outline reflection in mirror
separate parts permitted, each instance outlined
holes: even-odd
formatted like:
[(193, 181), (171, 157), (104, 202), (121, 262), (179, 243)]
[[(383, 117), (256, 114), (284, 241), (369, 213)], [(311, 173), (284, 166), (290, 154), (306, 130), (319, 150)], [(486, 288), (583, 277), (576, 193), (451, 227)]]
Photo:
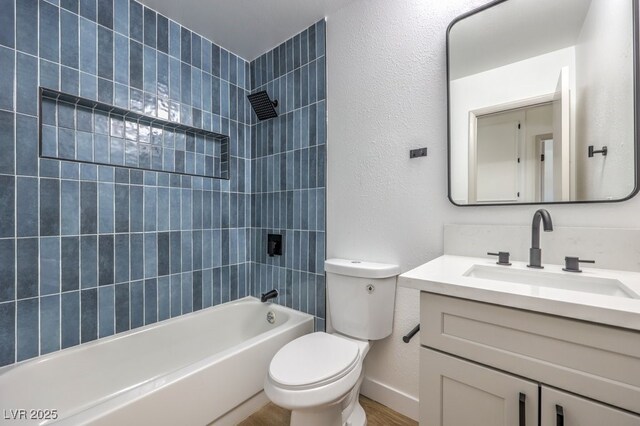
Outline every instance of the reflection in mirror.
[(457, 19), (450, 27), (448, 35), (449, 115), (449, 198), (459, 205), (601, 201), (621, 200), (634, 195), (637, 190), (635, 120), (636, 93), (634, 66), (635, 57), (634, 30), (636, 0), (505, 0)]

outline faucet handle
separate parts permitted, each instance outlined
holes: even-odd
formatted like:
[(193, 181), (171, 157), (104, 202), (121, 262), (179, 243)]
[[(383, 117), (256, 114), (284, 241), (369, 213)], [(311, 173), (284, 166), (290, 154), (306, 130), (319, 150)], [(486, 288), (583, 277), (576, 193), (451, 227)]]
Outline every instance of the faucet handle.
[(562, 270), (569, 272), (576, 272), (578, 273), (583, 271), (579, 268), (579, 263), (589, 263), (593, 264), (596, 262), (593, 260), (586, 260), (580, 259), (577, 257), (566, 256), (565, 259), (565, 266)]
[(511, 265), (510, 260), (509, 262), (510, 253), (508, 252), (503, 252), (501, 251), (497, 253), (488, 252), (487, 255), (496, 256), (498, 256), (498, 260), (496, 263), (499, 265), (503, 265), (507, 266)]

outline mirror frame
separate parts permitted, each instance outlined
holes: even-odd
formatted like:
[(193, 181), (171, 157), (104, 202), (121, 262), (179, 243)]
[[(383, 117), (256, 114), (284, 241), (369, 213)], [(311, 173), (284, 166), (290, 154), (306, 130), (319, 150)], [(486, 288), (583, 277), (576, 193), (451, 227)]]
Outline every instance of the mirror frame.
[(629, 195), (623, 198), (611, 200), (586, 200), (542, 202), (504, 203), (458, 204), (451, 198), (451, 121), (450, 98), (450, 32), (454, 25), (467, 18), (510, 0), (493, 0), (484, 5), (456, 17), (448, 26), (446, 32), (446, 75), (447, 95), (446, 99), (447, 117), (447, 197), (453, 205), (460, 207), (505, 206), (538, 205), (569, 204), (612, 203), (627, 201), (637, 195), (640, 190), (640, 176), (639, 172), (640, 158), (639, 130), (640, 118), (640, 75), (639, 71), (640, 49), (640, 21), (639, 17), (640, 9), (640, 0), (627, 0), (632, 2), (633, 20), (632, 24), (633, 34), (633, 78), (634, 138), (633, 142), (635, 147), (634, 164), (634, 189)]

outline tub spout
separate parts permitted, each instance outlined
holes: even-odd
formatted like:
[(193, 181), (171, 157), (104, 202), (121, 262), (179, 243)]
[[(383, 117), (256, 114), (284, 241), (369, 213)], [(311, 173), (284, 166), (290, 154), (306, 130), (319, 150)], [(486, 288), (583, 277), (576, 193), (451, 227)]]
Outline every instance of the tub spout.
[(275, 289), (261, 295), (261, 302), (266, 302), (271, 299), (278, 297), (278, 291)]

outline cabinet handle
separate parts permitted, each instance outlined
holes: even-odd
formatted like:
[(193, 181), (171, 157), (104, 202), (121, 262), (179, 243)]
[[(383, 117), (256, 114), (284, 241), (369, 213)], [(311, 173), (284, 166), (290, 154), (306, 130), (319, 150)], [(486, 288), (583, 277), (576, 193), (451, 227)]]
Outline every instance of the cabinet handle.
[(525, 412), (525, 408), (526, 396), (523, 392), (519, 393), (519, 426), (524, 426), (526, 425)]
[(564, 416), (563, 407), (559, 405), (556, 405), (556, 426), (564, 426)]

